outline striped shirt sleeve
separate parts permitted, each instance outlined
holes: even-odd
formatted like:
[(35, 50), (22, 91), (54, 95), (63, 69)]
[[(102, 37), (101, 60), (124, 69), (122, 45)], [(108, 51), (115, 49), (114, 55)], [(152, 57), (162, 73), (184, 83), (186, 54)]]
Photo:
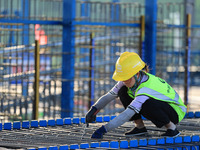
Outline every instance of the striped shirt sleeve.
[(129, 108), (133, 110), (137, 113), (139, 113), (142, 107), (142, 105), (148, 98), (149, 100), (149, 97), (144, 95), (139, 95), (141, 96), (138, 96), (132, 101), (128, 107)]
[(117, 95), (118, 93), (118, 92), (123, 85), (124, 87), (124, 83), (121, 81), (119, 81), (109, 92), (113, 95)]

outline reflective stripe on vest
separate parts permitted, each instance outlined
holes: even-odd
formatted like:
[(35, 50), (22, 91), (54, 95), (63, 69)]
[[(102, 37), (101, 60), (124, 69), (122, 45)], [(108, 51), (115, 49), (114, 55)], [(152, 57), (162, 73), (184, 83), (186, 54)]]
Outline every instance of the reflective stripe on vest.
[(137, 93), (137, 95), (144, 93), (150, 95), (154, 96), (155, 97), (164, 101), (170, 101), (174, 102), (178, 104), (181, 104), (177, 101), (179, 100), (179, 95), (176, 93), (175, 92), (175, 97), (176, 98), (172, 99), (165, 95), (159, 92), (154, 90), (147, 87), (142, 87), (144, 88), (139, 89)]
[(158, 99), (162, 101), (168, 102), (172, 102), (178, 104), (180, 108), (181, 108), (183, 112), (187, 112), (185, 111), (187, 110), (185, 106), (181, 106), (183, 105), (179, 102), (181, 101), (179, 95), (174, 91), (175, 92), (175, 96), (174, 99), (172, 99), (165, 95), (159, 92), (154, 90), (147, 87), (142, 87), (144, 88), (139, 89), (136, 95), (144, 94), (145, 92), (145, 95)]

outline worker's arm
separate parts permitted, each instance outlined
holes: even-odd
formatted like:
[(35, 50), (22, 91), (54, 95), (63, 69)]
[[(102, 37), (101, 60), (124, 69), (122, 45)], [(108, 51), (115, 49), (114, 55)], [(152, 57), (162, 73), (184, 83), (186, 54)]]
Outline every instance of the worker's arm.
[(106, 105), (111, 101), (116, 98), (116, 95), (112, 95), (112, 94), (108, 92), (108, 93), (99, 98), (97, 102), (93, 105), (87, 113), (86, 116), (86, 122), (87, 124), (92, 122), (96, 120), (96, 115), (101, 109), (105, 107), (105, 105)]
[(130, 104), (126, 110), (124, 111), (114, 119), (110, 121), (110, 122), (105, 125), (106, 130), (109, 131), (119, 126), (128, 121), (129, 121), (130, 118), (134, 115), (136, 114), (134, 113), (139, 113), (142, 108), (142, 104), (148, 99), (150, 98), (148, 96), (140, 95), (142, 96), (137, 96)]
[(113, 100), (117, 98), (118, 96), (118, 92), (122, 86), (124, 86), (123, 82), (118, 82), (108, 93), (99, 98), (95, 104), (92, 106), (94, 106), (98, 109), (102, 109), (103, 108), (109, 103)]
[(99, 110), (103, 108), (109, 103), (116, 98), (117, 98), (117, 95), (114, 95), (109, 92), (108, 93), (100, 97), (93, 106), (94, 106)]
[(120, 126), (126, 122), (130, 120), (130, 118), (136, 114), (137, 113), (139, 113), (142, 107), (142, 104), (150, 97), (146, 96), (140, 95), (142, 96), (137, 96), (130, 104), (126, 110), (125, 110), (115, 118), (105, 125), (98, 129), (93, 133), (92, 138), (103, 138), (103, 134), (107, 132)]
[(92, 122), (96, 120), (96, 114), (109, 103), (113, 100), (118, 97), (118, 91), (123, 85), (123, 83), (122, 82), (118, 82), (109, 92), (99, 98), (95, 104), (93, 105), (87, 113), (86, 116), (86, 122), (87, 124)]
[(135, 111), (133, 109), (129, 108), (128, 108), (125, 110), (112, 120), (110, 122), (96, 130), (93, 134), (91, 138), (103, 138), (103, 134), (106, 133), (111, 130), (116, 128), (120, 126), (126, 122), (130, 120), (129, 119), (135, 114)]
[(105, 125), (105, 128), (108, 133), (110, 130), (111, 130), (116, 128), (120, 126), (126, 122), (129, 121), (132, 116), (135, 115), (135, 111), (132, 109), (128, 108), (125, 110), (112, 120), (110, 122)]

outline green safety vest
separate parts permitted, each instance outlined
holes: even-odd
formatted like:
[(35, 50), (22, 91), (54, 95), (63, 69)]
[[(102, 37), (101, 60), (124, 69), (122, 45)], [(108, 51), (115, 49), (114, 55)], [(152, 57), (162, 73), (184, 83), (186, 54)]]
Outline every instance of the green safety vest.
[(144, 73), (149, 77), (148, 80), (140, 84), (136, 90), (134, 95), (130, 88), (128, 90), (128, 95), (133, 98), (134, 98), (140, 95), (145, 95), (154, 99), (166, 102), (177, 112), (179, 118), (179, 122), (180, 121), (184, 118), (187, 108), (184, 104), (180, 97), (172, 87), (164, 80), (151, 74), (147, 73)]

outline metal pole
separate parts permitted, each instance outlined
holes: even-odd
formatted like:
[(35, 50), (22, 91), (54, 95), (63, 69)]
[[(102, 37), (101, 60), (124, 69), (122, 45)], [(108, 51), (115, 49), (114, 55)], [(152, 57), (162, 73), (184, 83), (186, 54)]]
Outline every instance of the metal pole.
[[(22, 14), (21, 19), (25, 19), (26, 20), (31, 19), (29, 18), (30, 16), (30, 3), (32, 3), (28, 0), (21, 0), (21, 7), (22, 5), (21, 10)], [(26, 24), (22, 26), (23, 30), (23, 34), (22, 39), (24, 45), (28, 45), (29, 43), (29, 25)]]
[(63, 25), (62, 44), (62, 53), (63, 51), (62, 60), (62, 84), (61, 103), (61, 118), (69, 117), (73, 117), (74, 101), (74, 82), (75, 72), (74, 68), (75, 60), (75, 36), (74, 38), (75, 32), (74, 34), (75, 27), (72, 22), (75, 20), (75, 15), (76, 11), (76, 0), (63, 0)]
[(91, 45), (90, 50), (90, 62), (89, 77), (89, 99), (88, 108), (92, 107), (90, 106), (93, 105), (94, 101), (94, 87), (95, 89), (94, 84), (94, 64), (95, 58), (94, 43), (94, 33), (90, 33), (90, 47)]
[(40, 69), (40, 61), (39, 46), (39, 41), (37, 40), (35, 40), (35, 56), (34, 54), (35, 60), (35, 76), (34, 89), (34, 93), (35, 91), (34, 96), (33, 111), (33, 118), (34, 120), (38, 120), (38, 116), (39, 100), (39, 85)]
[(156, 36), (157, 30), (156, 26), (157, 18), (157, 0), (145, 0), (145, 53), (144, 60), (149, 66), (151, 70), (149, 71), (153, 74), (156, 74)]
[(145, 16), (143, 16), (145, 15), (141, 16), (140, 21), (140, 40), (139, 49), (139, 53), (140, 57), (144, 60), (144, 50), (145, 46), (144, 48), (145, 44), (144, 41), (145, 43)]
[(188, 105), (188, 94), (190, 82), (190, 59), (191, 43), (191, 14), (187, 14), (186, 31), (186, 42), (185, 57), (185, 75), (184, 82), (185, 80), (184, 85), (185, 83), (184, 88), (184, 101), (185, 105)]
[[(30, 4), (29, 0), (21, 0), (21, 12), (23, 13), (19, 13), (20, 20), (21, 19), (23, 20), (25, 17), (28, 20), (30, 16)], [(29, 25), (27, 24), (20, 24), (22, 25), (18, 27), (22, 28), (22, 34), (24, 35), (20, 36), (23, 38), (21, 39), (23, 44), (25, 45), (29, 45)], [(29, 82), (27, 80), (23, 79), (22, 82), (22, 95), (25, 97), (29, 96), (28, 95), (28, 87), (27, 89)], [(24, 58), (29, 57), (29, 56), (28, 52), (23, 52)], [(25, 60), (24, 64), (27, 65), (28, 65), (29, 64), (27, 60), (27, 64), (26, 63), (25, 59), (24, 62)], [(24, 70), (27, 68), (23, 67), (23, 71)]]

